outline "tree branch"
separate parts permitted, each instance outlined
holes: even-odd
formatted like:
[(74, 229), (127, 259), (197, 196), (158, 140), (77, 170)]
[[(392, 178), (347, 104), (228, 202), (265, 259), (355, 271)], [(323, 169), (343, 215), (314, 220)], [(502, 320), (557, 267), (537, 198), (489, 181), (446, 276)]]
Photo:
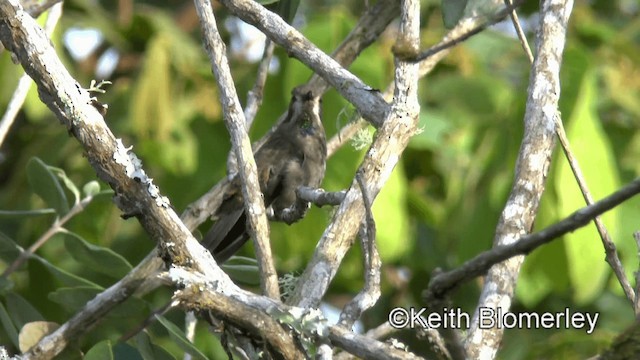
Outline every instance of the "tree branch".
[[(89, 124), (89, 129), (80, 131), (76, 129), (72, 132), (82, 144), (93, 141), (109, 140), (108, 150), (113, 148), (113, 135), (106, 127), (101, 116), (94, 107), (90, 105), (89, 95), (73, 80), (62, 66), (47, 38), (39, 32), (37, 24), (22, 12), (16, 0), (9, 2), (0, 2), (0, 39), (3, 43), (12, 45), (12, 51), (19, 52), (18, 58), (23, 65), (29, 69), (29, 75), (38, 79), (37, 84), (42, 98), (68, 128), (76, 121), (80, 124)], [(159, 286), (156, 274), (162, 266), (158, 251), (154, 250), (150, 253), (125, 277), (97, 296), (55, 332), (45, 337), (25, 358), (33, 358), (35, 353), (44, 357), (53, 357), (64, 349), (70, 340), (78, 337), (100, 321), (109, 311), (135, 293), (144, 294)], [(346, 66), (384, 30), (398, 8), (396, 0), (380, 0), (376, 6), (365, 13), (352, 32), (334, 53)], [(207, 219), (213, 210), (217, 209), (230, 182), (228, 178), (224, 179), (186, 209), (182, 216), (185, 224), (191, 231)], [(112, 163), (110, 155), (94, 157), (91, 152), (89, 159), (101, 178), (120, 189), (144, 196), (148, 187), (139, 186), (133, 190), (129, 189), (130, 181), (121, 185), (119, 177), (110, 175), (111, 168), (104, 169), (100, 167), (101, 161)], [(217, 267), (210, 275), (212, 279), (217, 279), (226, 287), (230, 281)], [(161, 235), (160, 239), (172, 239), (181, 243), (186, 233), (180, 231), (179, 234)], [(154, 204), (158, 195), (153, 187), (155, 199), (149, 201), (145, 200), (139, 204)], [(199, 246), (193, 248), (197, 255), (203, 256), (204, 250)], [(178, 257), (182, 262), (188, 259), (185, 253), (178, 253)], [(113, 165), (116, 175), (120, 170), (120, 165)], [(321, 81), (316, 80), (315, 86), (323, 86)], [(57, 84), (67, 85), (58, 91)], [(67, 118), (66, 111), (71, 115), (71, 119)], [(125, 211), (128, 215), (133, 212)]]
[[(316, 317), (302, 309), (287, 306), (264, 297), (247, 293), (241, 300), (236, 296), (228, 296), (216, 290), (211, 281), (206, 277), (183, 268), (173, 268), (164, 277), (184, 288), (175, 293), (174, 298), (192, 310), (210, 310), (217, 317), (262, 336), (266, 336), (269, 342), (275, 344), (281, 343), (283, 349), (290, 346), (280, 342), (286, 331), (288, 337), (294, 335), (317, 342), (329, 342), (361, 358), (372, 359), (421, 359), (414, 354), (396, 349), (391, 346), (365, 336), (356, 334), (341, 326), (327, 324), (325, 319)], [(261, 326), (272, 330), (266, 332)], [(285, 331), (285, 327), (292, 330)]]
[(332, 86), (346, 99), (354, 105), (363, 116), (378, 128), (389, 111), (389, 105), (384, 100), (378, 91), (365, 84), (357, 77), (342, 67), (338, 62), (327, 55), (281, 18), (252, 0), (220, 0), (224, 5), (236, 16), (259, 29), (277, 44), (285, 48), (288, 53), (299, 60), (325, 79)]
[[(367, 185), (367, 190), (373, 200), (389, 177), (401, 154), (407, 145), (410, 137), (415, 133), (418, 121), (419, 107), (417, 96), (418, 65), (396, 59), (395, 90), (394, 102), (390, 112), (380, 128), (358, 171), (363, 174)], [(313, 258), (306, 268), (288, 302), (306, 308), (317, 307), (335, 274), (346, 252), (350, 247), (359, 228), (364, 214), (364, 208), (359, 187), (355, 179), (316, 248)], [(402, 3), (402, 16), (398, 41), (403, 42), (417, 51), (419, 42), (419, 20), (413, 7), (419, 6), (410, 0)]]
[[(542, 3), (542, 14), (538, 29), (536, 58), (531, 73), (524, 121), (525, 131), (517, 162), (514, 183), (509, 197), (497, 226), (494, 243), (496, 247), (512, 244), (531, 230), (543, 191), (555, 142), (555, 118), (557, 111), (560, 91), (559, 74), (565, 40), (567, 23), (573, 2), (572, 0), (549, 0)], [(520, 256), (495, 265), (486, 276), (480, 299), (467, 336), (466, 345), (467, 355), (474, 359), (480, 356), (494, 357), (502, 337), (503, 329), (483, 329), (479, 327), (477, 312), (479, 308), (501, 308), (504, 312), (509, 310), (519, 272), (524, 258)]]
[(538, 247), (586, 225), (596, 217), (617, 206), (623, 202), (640, 193), (640, 178), (633, 181), (624, 187), (599, 201), (591, 205), (581, 208), (561, 221), (535, 233), (522, 236), (510, 244), (500, 245), (479, 254), (456, 269), (436, 275), (431, 280), (424, 296), (429, 301), (433, 298), (441, 298), (461, 284), (485, 273), (493, 266), (515, 256), (527, 254), (534, 250)]
[(277, 276), (269, 242), (269, 227), (266, 215), (265, 207), (259, 184), (256, 165), (247, 131), (245, 119), (237, 95), (226, 56), (226, 48), (217, 29), (214, 15), (209, 0), (195, 0), (196, 7), (203, 31), (203, 39), (221, 95), (225, 124), (231, 136), (231, 140), (235, 155), (239, 162), (238, 172), (241, 180), (243, 197), (245, 209), (254, 241), (256, 255), (260, 272), (262, 290), (264, 294), (275, 299), (280, 298)]

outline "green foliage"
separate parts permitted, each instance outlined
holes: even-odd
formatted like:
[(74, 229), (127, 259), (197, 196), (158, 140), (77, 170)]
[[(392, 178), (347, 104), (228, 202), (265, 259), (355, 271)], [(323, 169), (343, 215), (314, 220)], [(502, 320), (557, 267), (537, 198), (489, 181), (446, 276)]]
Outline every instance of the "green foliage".
[(191, 355), (194, 359), (201, 360), (207, 360), (207, 357), (192, 343), (187, 339), (183, 331), (177, 326), (162, 316), (160, 315), (156, 315), (156, 318), (159, 322), (167, 331), (172, 340), (183, 350)]
[(86, 354), (84, 358), (86, 360), (114, 360), (114, 355), (112, 350), (111, 343), (108, 339), (98, 343), (91, 348)]
[(92, 270), (117, 279), (124, 277), (132, 268), (125, 258), (109, 249), (91, 244), (76, 234), (67, 231), (64, 243), (67, 251), (74, 259), (87, 268)]
[(157, 345), (152, 343), (150, 336), (144, 331), (141, 331), (135, 338), (136, 347), (144, 360), (167, 360), (176, 359), (171, 354), (161, 347)]
[(43, 161), (37, 158), (33, 158), (28, 164), (27, 169), (28, 180), (34, 192), (40, 196), (46, 204), (54, 208), (59, 215), (65, 215), (69, 210), (69, 204), (65, 193), (58, 179), (54, 174), (50, 167), (46, 166)]
[(442, 0), (441, 4), (442, 6), (443, 21), (445, 26), (448, 28), (452, 28), (462, 18), (463, 14), (469, 0)]

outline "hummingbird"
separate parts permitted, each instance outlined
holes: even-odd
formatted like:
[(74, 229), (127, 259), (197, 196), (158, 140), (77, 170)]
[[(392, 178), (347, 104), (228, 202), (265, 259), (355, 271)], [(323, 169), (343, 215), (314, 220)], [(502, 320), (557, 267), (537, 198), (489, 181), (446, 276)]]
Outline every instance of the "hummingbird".
[[(299, 220), (303, 217), (310, 204), (298, 198), (295, 190), (301, 186), (319, 188), (325, 174), (327, 153), (325, 132), (321, 119), (321, 97), (303, 85), (293, 89), (291, 99), (285, 120), (278, 126), (267, 140), (254, 154), (260, 187), (262, 192), (265, 206), (273, 218), (290, 224)], [(218, 218), (201, 242), (213, 255), (217, 262), (222, 263), (239, 250), (249, 238), (240, 180), (236, 177), (223, 197), (221, 205), (214, 215)]]

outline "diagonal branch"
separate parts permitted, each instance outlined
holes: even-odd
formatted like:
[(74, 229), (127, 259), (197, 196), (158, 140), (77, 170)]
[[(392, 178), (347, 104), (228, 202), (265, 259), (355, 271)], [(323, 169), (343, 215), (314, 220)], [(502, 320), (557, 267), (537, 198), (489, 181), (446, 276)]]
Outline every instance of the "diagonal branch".
[(346, 99), (354, 105), (363, 116), (378, 128), (389, 111), (389, 106), (378, 91), (367, 85), (318, 48), (293, 27), (288, 24), (281, 18), (252, 0), (222, 0), (221, 2), (236, 16), (259, 29), (269, 37), (275, 43), (285, 48), (290, 55), (295, 57), (325, 79), (331, 85)]
[(524, 255), (549, 242), (588, 224), (596, 217), (617, 206), (623, 202), (640, 193), (640, 179), (636, 179), (624, 187), (612, 194), (591, 205), (581, 208), (561, 221), (535, 233), (522, 236), (511, 244), (498, 246), (479, 254), (456, 269), (436, 275), (430, 282), (424, 296), (428, 299), (441, 298), (461, 284), (485, 273), (494, 265), (518, 255)]

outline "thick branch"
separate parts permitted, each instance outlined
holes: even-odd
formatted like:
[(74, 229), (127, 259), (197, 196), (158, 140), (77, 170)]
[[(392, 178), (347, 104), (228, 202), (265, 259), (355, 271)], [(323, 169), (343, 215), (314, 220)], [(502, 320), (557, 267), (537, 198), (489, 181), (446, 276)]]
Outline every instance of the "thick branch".
[[(174, 268), (169, 273), (170, 280), (185, 288), (175, 293), (175, 298), (190, 308), (196, 310), (210, 310), (214, 315), (251, 332), (256, 336), (265, 337), (268, 342), (290, 349), (290, 344), (282, 343), (293, 334), (283, 326), (290, 322), (298, 336), (323, 342), (327, 341), (361, 358), (386, 360), (393, 359), (419, 359), (421, 358), (411, 353), (396, 349), (389, 345), (365, 336), (356, 334), (341, 326), (328, 326), (325, 319), (319, 318), (305, 321), (301, 321), (305, 314), (301, 309), (287, 306), (264, 297), (248, 294), (242, 299), (232, 296), (225, 295), (211, 288), (212, 284), (207, 278), (184, 269)], [(304, 322), (308, 324), (300, 328), (296, 325)], [(273, 320), (279, 316), (281, 320)], [(264, 326), (271, 331), (265, 331)]]

